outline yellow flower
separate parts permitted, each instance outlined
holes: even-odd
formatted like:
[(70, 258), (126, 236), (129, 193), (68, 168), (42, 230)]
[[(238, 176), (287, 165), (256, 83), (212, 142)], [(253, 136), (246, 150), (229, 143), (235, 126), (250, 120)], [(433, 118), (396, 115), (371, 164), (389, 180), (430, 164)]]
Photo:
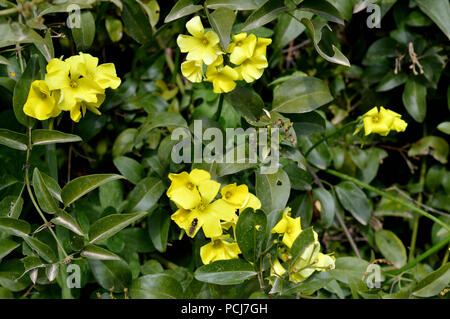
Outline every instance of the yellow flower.
[(278, 258), (276, 258), (273, 263), (271, 268), (270, 275), (272, 276), (276, 276), (281, 277), (286, 271), (284, 267), (281, 264)]
[(203, 263), (206, 264), (219, 260), (225, 260), (238, 258), (238, 256), (241, 252), (241, 251), (237, 243), (228, 241), (229, 234), (224, 236), (219, 237), (211, 239), (211, 242), (205, 245), (200, 248), (200, 255)]
[(55, 93), (50, 92), (50, 91), (44, 80), (34, 80), (31, 85), (27, 100), (23, 108), (24, 113), (29, 116), (35, 118), (39, 120), (45, 120), (51, 117), (55, 117), (59, 115), (61, 111), (56, 105), (55, 98)]
[(167, 196), (174, 202), (181, 207), (185, 209), (191, 209), (195, 207), (200, 203), (201, 199), (200, 195), (197, 188), (202, 182), (212, 179), (211, 178), (210, 174), (206, 171), (198, 169), (194, 169), (190, 173), (184, 172), (177, 174), (170, 173), (169, 178), (172, 182), (167, 192)]
[(325, 271), (330, 270), (335, 268), (335, 260), (334, 256), (327, 255), (322, 253), (319, 253), (315, 261), (315, 262), (314, 266), (317, 271)]
[(364, 129), (366, 136), (372, 133), (376, 133), (380, 135), (385, 136), (389, 134), (390, 130), (395, 130), (400, 132), (406, 130), (407, 123), (400, 119), (401, 115), (397, 113), (386, 109), (381, 106), (379, 112), (377, 107), (374, 107), (362, 116), (363, 117)]
[(113, 63), (107, 63), (98, 65), (98, 58), (94, 57), (91, 55), (80, 52), (79, 55), (73, 56), (65, 60), (65, 61), (74, 66), (83, 76), (92, 80), (102, 89), (110, 88), (115, 89), (120, 85), (121, 79), (117, 77), (116, 71), (115, 67)]
[(208, 66), (206, 74), (206, 81), (213, 83), (213, 89), (214, 93), (227, 93), (231, 91), (236, 87), (236, 83), (234, 81), (238, 80), (239, 76), (238, 72), (229, 66), (221, 66), (217, 67), (213, 66)]
[(219, 36), (213, 31), (209, 31), (205, 33), (205, 31), (199, 16), (196, 16), (187, 22), (186, 27), (188, 31), (192, 36), (186, 35), (179, 35), (177, 39), (177, 43), (182, 53), (188, 53), (186, 59), (190, 61), (203, 61), (206, 65), (210, 65), (216, 60), (218, 55), (222, 54), (219, 45)]
[(58, 107), (62, 110), (68, 111), (75, 107), (77, 103), (83, 101), (89, 103), (97, 103), (98, 99), (97, 96), (104, 94), (104, 91), (97, 83), (90, 79), (82, 76), (79, 66), (75, 59), (63, 61), (55, 58), (51, 60), (47, 66), (47, 73), (45, 77), (45, 80), (50, 90), (60, 90), (60, 98), (58, 102)]
[(291, 248), (291, 247), (295, 240), (302, 231), (300, 221), (300, 217), (295, 218), (295, 219), (289, 216), (291, 208), (287, 207), (283, 213), (283, 217), (274, 227), (271, 232), (276, 233), (284, 234), (282, 241), (287, 247)]
[(187, 78), (188, 80), (192, 82), (197, 83), (201, 82), (203, 78), (203, 74), (202, 63), (201, 61), (186, 61), (181, 64), (181, 69), (183, 76)]
[(228, 47), (227, 52), (230, 53), (230, 62), (236, 65), (240, 65), (242, 63), (247, 59), (253, 56), (254, 51), (257, 44), (257, 39), (255, 35), (251, 34), (247, 37), (247, 33), (240, 33), (232, 37), (233, 41)]
[(76, 106), (71, 109), (70, 112), (71, 119), (75, 122), (79, 122), (80, 118), (85, 115), (87, 109), (94, 113), (101, 116), (101, 112), (97, 108), (103, 103), (105, 99), (105, 95), (103, 94), (98, 94), (97, 97), (97, 102), (95, 103), (90, 103), (82, 101), (77, 103)]
[(239, 80), (245, 80), (248, 84), (258, 79), (263, 75), (264, 69), (268, 67), (268, 62), (266, 56), (266, 50), (267, 46), (271, 43), (271, 39), (263, 38), (258, 38), (256, 46), (252, 55), (248, 58), (243, 61), (241, 65), (236, 68), (236, 70), (239, 74)]
[[(200, 200), (195, 207), (189, 210), (180, 207), (171, 217), (178, 226), (186, 231), (187, 235), (191, 237), (194, 237), (201, 227), (202, 228), (206, 237), (212, 238), (217, 237), (222, 235), (221, 220), (228, 221), (228, 222), (234, 219), (236, 215), (234, 207), (219, 200), (215, 201), (214, 200), (220, 188), (220, 184), (212, 180), (204, 180), (199, 183), (198, 188), (198, 192), (200, 196)], [(183, 200), (179, 202), (185, 204)], [(183, 189), (183, 187), (179, 187), (178, 189)], [(191, 196), (190, 193), (187, 197)]]
[(248, 191), (248, 187), (245, 185), (241, 185), (237, 186), (235, 182), (234, 184), (230, 184), (223, 187), (221, 190), (222, 199), (228, 203), (232, 205), (236, 206), (236, 208), (241, 208), (246, 203), (248, 196), (249, 192)]

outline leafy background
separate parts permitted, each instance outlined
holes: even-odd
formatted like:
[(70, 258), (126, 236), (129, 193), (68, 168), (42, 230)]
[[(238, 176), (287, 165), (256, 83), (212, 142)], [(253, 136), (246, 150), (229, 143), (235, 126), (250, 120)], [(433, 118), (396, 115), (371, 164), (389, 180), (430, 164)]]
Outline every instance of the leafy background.
[[(122, 0), (100, 1), (1, 1), (0, 6), (0, 263), (0, 296), (7, 298), (403, 298), (448, 298), (445, 291), (450, 280), (449, 251), (450, 173), (447, 169), (450, 95), (448, 61), (450, 30), (450, 4), (442, 0), (378, 1), (382, 16), (380, 29), (367, 27), (369, 1), (343, 0), (269, 0), (145, 1)], [(244, 183), (263, 201), (259, 219), (266, 220), (268, 232), (286, 205), (292, 208), (292, 216), (301, 216), (303, 229), (314, 226), (325, 252), (335, 252), (336, 270), (316, 274), (301, 284), (282, 282), (270, 287), (265, 279), (262, 286), (257, 278), (269, 272), (260, 246), (242, 249), (257, 249), (260, 271), (247, 262), (253, 260), (244, 253), (244, 258), (202, 266), (198, 250), (207, 240), (200, 235), (193, 240), (181, 236), (179, 228), (169, 220), (175, 208), (166, 196), (169, 172), (188, 171), (194, 167), (206, 169), (221, 183)], [(229, 41), (229, 20), (233, 21), (232, 34), (243, 30), (274, 39), (268, 51), (269, 65), (262, 78), (251, 86), (242, 85), (226, 96), (219, 118), (214, 119), (219, 101), (210, 84), (189, 84), (180, 74), (181, 57), (175, 38), (185, 32), (185, 22), (194, 14), (202, 14), (224, 41)], [(106, 62), (113, 62), (123, 83), (117, 91), (109, 91), (100, 116), (89, 113), (76, 125), (66, 117), (58, 118), (53, 127), (64, 134), (48, 130), (50, 122), (34, 123), (21, 112), (31, 81), (41, 77), (49, 58), (74, 55), (79, 51), (88, 52)], [(240, 164), (174, 164), (168, 155), (174, 143), (169, 134), (175, 127), (190, 127), (195, 119), (201, 119), (204, 127), (227, 128), (275, 125), (282, 127), (281, 168), (274, 175), (259, 175), (259, 166)], [(406, 132), (385, 137), (353, 135), (352, 121), (373, 107), (382, 105), (402, 114), (408, 125)], [(42, 229), (42, 221), (32, 203), (23, 183), (27, 168), (39, 205), (53, 225), (56, 236), (81, 270), (81, 288), (66, 288), (67, 264), (48, 228)], [(77, 4), (82, 9), (80, 29), (67, 27), (68, 5)], [(381, 286), (371, 290), (364, 282), (370, 262), (381, 272)], [(30, 167), (26, 168), (27, 127), (34, 124)], [(267, 233), (259, 240), (265, 248), (272, 238)], [(422, 217), (423, 211), (435, 218)], [(270, 120), (262, 109), (270, 111)], [(246, 223), (258, 222), (241, 218)]]

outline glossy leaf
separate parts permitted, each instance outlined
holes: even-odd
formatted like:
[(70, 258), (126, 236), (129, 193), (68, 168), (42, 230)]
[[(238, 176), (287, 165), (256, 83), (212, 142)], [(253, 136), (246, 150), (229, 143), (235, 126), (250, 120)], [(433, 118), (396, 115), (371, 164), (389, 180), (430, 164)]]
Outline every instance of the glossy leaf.
[(233, 10), (225, 7), (222, 7), (215, 10), (215, 11), (208, 15), (209, 20), (212, 27), (219, 37), (221, 46), (223, 50), (227, 49), (231, 39), (231, 33), (232, 29), (236, 16)]
[(90, 11), (85, 11), (81, 13), (79, 27), (75, 27), (71, 28), (73, 38), (75, 42), (76, 46), (79, 51), (83, 51), (87, 50), (91, 47), (95, 37), (95, 21), (93, 15)]
[(369, 220), (371, 215), (371, 211), (367, 197), (363, 191), (357, 186), (351, 182), (342, 182), (336, 186), (336, 192), (339, 199), (343, 207), (351, 213), (355, 219), (362, 224), (366, 225)]
[(248, 263), (241, 259), (233, 259), (229, 260), (224, 260), (216, 261), (198, 268), (197, 269), (194, 274), (195, 278), (200, 281), (220, 285), (233, 285), (241, 283), (250, 278), (256, 276), (257, 273), (254, 270), (252, 265)]
[(0, 217), (0, 231), (10, 235), (21, 237), (26, 237), (29, 233), (31, 231), (31, 227), (29, 223), (23, 220), (20, 220), (8, 217)]
[(113, 160), (114, 164), (121, 174), (128, 180), (134, 184), (137, 184), (142, 178), (144, 174), (144, 169), (141, 164), (140, 164), (135, 160), (131, 158), (123, 156), (119, 156), (121, 157), (118, 157)]
[(166, 23), (173, 21), (196, 12), (202, 9), (204, 7), (201, 5), (194, 5), (194, 1), (192, 0), (181, 0), (177, 2), (166, 17), (164, 21)]
[(282, 12), (286, 10), (284, 5), (284, 1), (272, 0), (267, 0), (256, 10), (248, 17), (243, 26), (242, 31), (246, 31), (258, 28), (270, 22), (278, 17)]
[(121, 230), (144, 217), (149, 213), (146, 212), (140, 212), (142, 213), (124, 214), (115, 214), (109, 215), (98, 220), (92, 224), (89, 230), (89, 242), (90, 244), (110, 238)]
[(289, 198), (291, 185), (290, 184), (289, 178), (286, 173), (283, 169), (279, 168), (275, 174), (260, 174), (258, 171), (256, 174), (256, 196), (261, 200), (262, 208), (266, 214), (268, 214), (275, 210), (284, 209)]
[(39, 169), (36, 167), (33, 173), (33, 186), (40, 208), (47, 213), (51, 214), (55, 214), (59, 209), (58, 205), (48, 189), (44, 180), (40, 173)]
[(426, 155), (432, 155), (435, 159), (444, 164), (447, 163), (447, 159), (449, 152), (449, 146), (446, 140), (440, 137), (434, 136), (426, 136), (413, 144), (409, 150), (408, 153), (409, 156)]
[(34, 237), (26, 236), (24, 237), (23, 237), (26, 243), (41, 257), (45, 260), (50, 263), (53, 263), (57, 261), (57, 258), (55, 253), (51, 247)]
[(427, 91), (426, 87), (414, 80), (410, 78), (406, 82), (402, 97), (403, 103), (406, 109), (411, 116), (418, 122), (422, 122), (425, 118), (427, 109), (427, 105), (426, 100)]
[(81, 252), (80, 254), (81, 256), (91, 260), (120, 260), (120, 257), (106, 249), (103, 248), (99, 246), (91, 245), (87, 245)]
[(71, 181), (64, 186), (61, 192), (61, 196), (64, 204), (66, 207), (78, 199), (101, 185), (111, 181), (123, 178), (124, 177), (119, 175), (113, 174), (93, 174), (95, 175), (90, 175), (79, 177)]
[(168, 275), (164, 274), (149, 274), (136, 279), (133, 281), (130, 290), (130, 296), (134, 299), (177, 299), (182, 298), (182, 293), (183, 289), (178, 281), (172, 277)]
[(61, 226), (70, 230), (76, 234), (84, 237), (85, 235), (79, 224), (76, 219), (69, 214), (62, 210), (58, 210), (57, 215), (59, 215), (51, 220), (53, 224)]
[(23, 151), (26, 151), (28, 147), (27, 146), (27, 137), (25, 134), (19, 133), (12, 131), (6, 129), (0, 128), (0, 144), (3, 145), (7, 146), (11, 148)]
[(449, 40), (450, 38), (450, 4), (448, 1), (432, 0), (415, 0), (421, 10), (442, 30)]
[(109, 17), (105, 19), (105, 26), (111, 41), (116, 42), (120, 41), (122, 39), (123, 33), (123, 25), (121, 21), (121, 20)]
[(139, 211), (150, 211), (156, 204), (159, 199), (162, 195), (165, 190), (165, 187), (163, 183), (160, 179), (153, 177), (147, 177), (140, 181), (136, 186), (130, 193), (127, 199), (128, 201), (128, 205), (126, 210), (130, 212)]
[(245, 259), (250, 262), (255, 263), (258, 259), (261, 253), (262, 246), (266, 232), (267, 222), (267, 216), (260, 210), (254, 211), (253, 209), (249, 208), (239, 214), (239, 218), (236, 227), (236, 239), (240, 249), (242, 252)]
[(4, 239), (0, 239), (0, 260), (1, 260), (10, 253), (18, 247), (20, 246), (20, 244), (12, 240), (7, 238), (2, 238)]
[(338, 10), (330, 3), (325, 0), (305, 0), (297, 7), (303, 10), (310, 11), (321, 16), (329, 21), (335, 22), (340, 24), (344, 24), (344, 18)]
[(83, 140), (79, 136), (71, 134), (64, 133), (59, 131), (44, 129), (37, 129), (32, 131), (32, 142), (33, 146), (59, 143), (63, 143), (78, 142)]
[(335, 202), (333, 197), (330, 192), (323, 188), (315, 188), (312, 193), (315, 200), (319, 201), (320, 205), (314, 204), (317, 210), (319, 205), (320, 218), (322, 223), (327, 227), (331, 226), (334, 219), (336, 207), (335, 209)]
[(143, 11), (141, 7), (136, 1), (132, 0), (122, 0), (123, 6), (122, 15), (122, 19), (125, 25), (125, 29), (130, 36), (137, 42), (141, 44), (147, 43), (151, 40), (152, 36), (152, 29), (148, 19)]
[(211, 9), (216, 9), (224, 7), (227, 8), (234, 10), (253, 10), (257, 8), (257, 6), (253, 0), (248, 0), (244, 1), (240, 0), (206, 0), (205, 3), (206, 6)]
[(263, 109), (264, 107), (264, 103), (261, 97), (255, 92), (249, 88), (237, 86), (234, 90), (227, 94), (226, 93), (226, 98), (237, 112), (247, 120), (251, 123), (258, 121), (259, 117), (264, 115)]
[(151, 214), (148, 218), (148, 232), (152, 242), (156, 249), (161, 252), (165, 252), (166, 250), (170, 225), (171, 221), (170, 216), (166, 211), (162, 209), (158, 209)]
[(331, 102), (333, 98), (326, 83), (319, 79), (307, 76), (299, 76), (290, 79), (283, 83), (275, 90), (272, 110), (284, 113), (304, 113), (312, 111), (327, 103)]
[(393, 263), (395, 267), (400, 268), (406, 264), (407, 258), (406, 250), (403, 244), (399, 238), (392, 232), (388, 230), (380, 230), (375, 233), (375, 241), (381, 253), (385, 258)]
[(430, 297), (438, 295), (442, 291), (447, 287), (450, 282), (450, 263), (447, 263), (441, 267), (437, 270), (431, 273), (421, 280), (414, 289), (413, 295), (420, 297)]
[(125, 261), (121, 260), (89, 260), (89, 265), (93, 275), (96, 280), (100, 285), (102, 287), (107, 290), (111, 290), (114, 292), (123, 292), (125, 288), (129, 288), (132, 280), (132, 277), (130, 269), (128, 265)]

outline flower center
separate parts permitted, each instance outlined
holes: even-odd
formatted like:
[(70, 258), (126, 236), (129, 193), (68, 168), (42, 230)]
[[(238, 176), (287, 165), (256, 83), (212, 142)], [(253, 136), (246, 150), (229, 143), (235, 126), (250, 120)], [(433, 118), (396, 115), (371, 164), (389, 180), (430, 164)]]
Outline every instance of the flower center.
[(374, 122), (378, 122), (379, 120), (379, 116), (374, 116), (373, 119)]
[(243, 43), (241, 42), (243, 41), (239, 41), (235, 44), (238, 46), (242, 46)]
[(204, 45), (208, 45), (209, 43), (208, 39), (206, 38), (204, 38), (203, 37), (202, 42)]
[(290, 234), (292, 231), (292, 229), (291, 228), (287, 228), (286, 233)]
[(225, 197), (225, 198), (229, 199), (231, 196), (232, 195), (231, 192), (226, 192)]
[(78, 84), (76, 81), (72, 81), (71, 80), (70, 85), (72, 88), (77, 88)]
[(214, 239), (214, 246), (219, 246), (220, 244), (220, 240), (216, 239), (215, 241)]
[(206, 208), (207, 207), (203, 204), (202, 204), (197, 208), (201, 211), (204, 211)]
[(14, 77), (16, 76), (15, 72), (10, 72), (10, 74), (13, 78)]
[(187, 187), (189, 190), (193, 190), (194, 189), (194, 185), (192, 183), (188, 183), (187, 186)]
[(45, 93), (41, 92), (41, 97), (42, 99), (46, 99), (47, 97), (47, 95)]

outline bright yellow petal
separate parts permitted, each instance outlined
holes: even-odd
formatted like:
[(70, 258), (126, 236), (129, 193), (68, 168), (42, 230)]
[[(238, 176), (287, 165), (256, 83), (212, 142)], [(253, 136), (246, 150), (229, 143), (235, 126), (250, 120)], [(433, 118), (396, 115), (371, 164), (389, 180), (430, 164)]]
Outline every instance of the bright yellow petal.
[[(191, 36), (183, 35), (179, 35), (177, 39), (177, 43), (180, 48), (180, 51), (183, 53), (189, 52), (198, 48), (202, 46), (202, 43), (200, 39)], [(201, 60), (201, 57), (200, 59), (196, 58), (198, 59), (191, 59), (194, 60)]]
[(198, 186), (198, 189), (202, 198), (202, 202), (205, 203), (211, 203), (214, 199), (219, 191), (220, 187), (220, 183), (217, 182), (212, 180), (205, 180), (201, 182), (200, 182)]
[(110, 88), (115, 89), (119, 88), (118, 87), (121, 83), (121, 79), (117, 76), (115, 67), (113, 63), (104, 63), (106, 64), (102, 64), (96, 68), (94, 81), (103, 89)]
[(199, 16), (195, 16), (186, 23), (186, 27), (189, 33), (195, 37), (200, 38), (204, 35), (204, 28), (202, 24), (201, 20)]
[(63, 61), (59, 59), (54, 58), (49, 61), (46, 68), (47, 72), (45, 76), (45, 81), (50, 90), (55, 90), (63, 88), (70, 86), (70, 80), (69, 75), (70, 65)]

